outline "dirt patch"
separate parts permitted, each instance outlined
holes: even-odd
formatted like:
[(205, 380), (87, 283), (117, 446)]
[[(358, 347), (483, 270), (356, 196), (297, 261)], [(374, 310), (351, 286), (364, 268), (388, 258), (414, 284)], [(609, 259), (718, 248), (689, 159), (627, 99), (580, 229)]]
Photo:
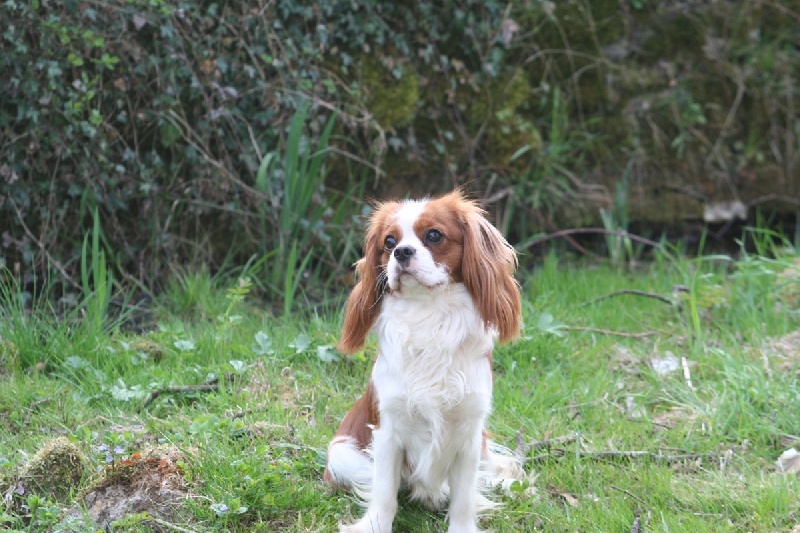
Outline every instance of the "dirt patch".
[(128, 458), (120, 460), (107, 468), (98, 480), (84, 492), (83, 501), (84, 506), (75, 506), (69, 511), (67, 519), (88, 516), (97, 527), (107, 529), (119, 521), (131, 515), (145, 513), (153, 518), (170, 522), (180, 520), (181, 512), (185, 500), (191, 496), (190, 484), (185, 480), (183, 469), (187, 458), (181, 450), (171, 447), (157, 447), (146, 452), (132, 455)]
[(775, 355), (783, 358), (797, 360), (800, 356), (800, 329), (778, 338), (770, 339), (765, 345), (764, 349), (770, 355)]
[(778, 370), (788, 372), (795, 368), (800, 372), (800, 338), (800, 329), (780, 337), (767, 340), (763, 345), (760, 350), (767, 366), (770, 359), (776, 359), (778, 362)]
[(780, 301), (787, 305), (791, 309), (797, 309), (800, 305), (800, 258), (794, 258), (787, 267), (776, 276), (776, 286)]

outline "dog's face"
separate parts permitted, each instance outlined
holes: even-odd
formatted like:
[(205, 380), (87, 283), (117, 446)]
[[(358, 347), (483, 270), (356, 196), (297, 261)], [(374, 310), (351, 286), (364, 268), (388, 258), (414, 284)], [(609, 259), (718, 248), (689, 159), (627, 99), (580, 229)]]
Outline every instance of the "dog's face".
[(387, 294), (401, 298), (422, 291), (436, 291), (455, 283), (463, 283), (469, 292), (486, 325), (496, 330), (502, 342), (518, 335), (521, 316), (519, 294), (513, 276), (517, 263), (515, 251), (500, 233), (485, 217), (482, 209), (474, 202), (463, 197), (459, 191), (438, 198), (385, 203), (378, 205), (371, 218), (364, 245), (364, 256), (358, 263), (357, 268), (360, 279), (349, 299), (345, 317), (344, 334), (339, 346), (342, 351), (351, 352), (360, 348), (380, 311), (382, 300)]
[(417, 286), (423, 290), (441, 288), (449, 284), (462, 282), (463, 245), (464, 241), (463, 225), (456, 211), (442, 199), (427, 201), (411, 201), (402, 204), (393, 216), (387, 217), (386, 223), (379, 235), (382, 239), (381, 265), (385, 265), (386, 282), (390, 291), (402, 293), (404, 289), (414, 290)]

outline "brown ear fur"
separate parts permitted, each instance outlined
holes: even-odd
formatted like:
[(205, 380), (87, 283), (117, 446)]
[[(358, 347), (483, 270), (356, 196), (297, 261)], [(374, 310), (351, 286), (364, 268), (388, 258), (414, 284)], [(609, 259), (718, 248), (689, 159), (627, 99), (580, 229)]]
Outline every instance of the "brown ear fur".
[(518, 287), (513, 275), (518, 264), (515, 250), (502, 235), (484, 216), (482, 211), (477, 207), (467, 213), (464, 230), (464, 247), (462, 263), (463, 280), (485, 323), (495, 328), (501, 342), (512, 340), (519, 335), (521, 323), (521, 305)]
[(364, 257), (356, 263), (358, 282), (351, 293), (346, 304), (342, 336), (336, 348), (343, 353), (353, 353), (363, 347), (369, 332), (377, 319), (381, 309), (383, 295), (385, 291), (385, 267), (382, 263), (383, 247), (383, 234), (388, 217), (394, 211), (396, 203), (377, 205), (370, 220), (364, 242)]

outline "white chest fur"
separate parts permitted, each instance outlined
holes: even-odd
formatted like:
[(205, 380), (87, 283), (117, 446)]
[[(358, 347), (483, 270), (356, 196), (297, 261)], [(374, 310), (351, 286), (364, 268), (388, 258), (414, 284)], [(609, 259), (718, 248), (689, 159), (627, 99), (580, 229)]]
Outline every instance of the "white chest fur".
[(379, 342), (380, 355), (373, 372), (373, 379), (383, 401), (398, 400), (408, 403), (409, 408), (419, 405), (428, 409), (447, 410), (456, 406), (469, 394), (491, 394), (491, 373), (488, 356), (492, 347), (492, 335), (486, 329), (465, 287), (460, 283), (432, 293), (427, 290), (401, 297), (387, 296), (376, 326)]
[(373, 369), (372, 377), (378, 397), (381, 432), (391, 432), (392, 438), (404, 451), (407, 481), (418, 496), (435, 501), (440, 500), (449, 463), (442, 459), (455, 457), (461, 446), (479, 446), (483, 425), (491, 407), (492, 380), (489, 356), (493, 340), (464, 286), (456, 284), (435, 292), (425, 291), (417, 295), (389, 296), (385, 299), (379, 320), (376, 325), (380, 354)]

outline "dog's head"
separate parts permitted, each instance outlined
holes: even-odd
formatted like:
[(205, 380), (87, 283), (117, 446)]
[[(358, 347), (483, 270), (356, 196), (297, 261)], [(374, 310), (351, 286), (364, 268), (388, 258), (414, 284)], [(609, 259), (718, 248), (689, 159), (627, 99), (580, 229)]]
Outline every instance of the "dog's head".
[(471, 296), (487, 328), (494, 330), (502, 342), (518, 336), (521, 317), (519, 292), (513, 274), (518, 264), (514, 249), (487, 219), (483, 210), (475, 201), (465, 198), (459, 190), (437, 198), (383, 203), (377, 205), (370, 219), (364, 243), (364, 257), (356, 264), (359, 280), (348, 301), (340, 350), (347, 354), (360, 349), (380, 313), (383, 298), (388, 294), (401, 298), (424, 292), (434, 293), (454, 284), (463, 283)]

